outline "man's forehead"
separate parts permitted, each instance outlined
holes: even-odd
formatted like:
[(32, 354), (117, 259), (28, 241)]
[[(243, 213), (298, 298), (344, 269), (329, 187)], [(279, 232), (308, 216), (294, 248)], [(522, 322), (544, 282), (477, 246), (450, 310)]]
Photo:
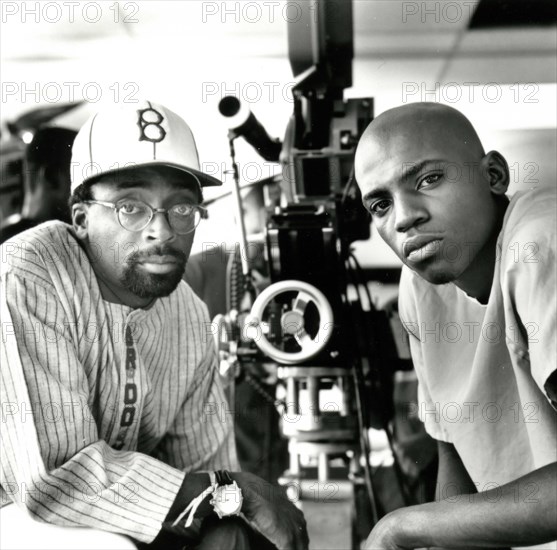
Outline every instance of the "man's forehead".
[(421, 163), (429, 159), (443, 159), (447, 161), (461, 163), (479, 161), (481, 157), (480, 150), (471, 144), (467, 143), (466, 139), (446, 128), (442, 129), (423, 127), (407, 132), (401, 129), (395, 129), (391, 132), (382, 134), (370, 133), (361, 142), (356, 153), (356, 175), (362, 175), (371, 171), (401, 169), (405, 165)]
[(379, 135), (370, 133), (363, 138), (358, 148), (355, 161), (356, 165), (356, 177), (379, 170), (391, 170), (409, 161), (421, 156), (420, 151), (415, 150), (415, 146), (407, 143), (407, 136), (403, 134), (397, 134), (391, 133), (390, 135), (382, 134)]

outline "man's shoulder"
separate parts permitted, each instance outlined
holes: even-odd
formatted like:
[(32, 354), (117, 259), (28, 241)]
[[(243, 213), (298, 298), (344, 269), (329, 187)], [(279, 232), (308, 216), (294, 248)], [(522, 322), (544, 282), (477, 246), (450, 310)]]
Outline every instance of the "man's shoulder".
[(557, 187), (536, 187), (523, 191), (519, 191), (512, 196), (506, 212), (502, 230), (504, 237), (530, 237), (555, 234), (557, 201)]
[(53, 266), (59, 267), (63, 264), (67, 266), (75, 262), (72, 256), (78, 253), (79, 246), (75, 235), (71, 226), (59, 221), (49, 221), (22, 232), (8, 239), (0, 246), (2, 269), (2, 273), (17, 271), (21, 273), (34, 273), (50, 271)]
[(52, 220), (32, 227), (13, 235), (1, 244), (5, 254), (9, 256), (9, 251), (22, 247), (27, 248), (34, 248), (38, 254), (43, 254), (54, 251), (52, 248), (58, 245), (64, 246), (68, 243), (78, 241), (71, 225), (57, 220)]
[(524, 190), (518, 191), (510, 197), (510, 201), (509, 210), (515, 210), (518, 212), (527, 213), (534, 212), (541, 208), (544, 209), (544, 206), (549, 209), (552, 202), (554, 207), (557, 199), (557, 186), (538, 186)]
[(544, 260), (552, 262), (555, 255), (556, 243), (557, 208), (557, 189), (553, 187), (541, 187), (519, 192), (512, 197), (506, 212), (498, 244), (503, 267), (502, 274), (509, 270), (514, 271), (519, 267)]

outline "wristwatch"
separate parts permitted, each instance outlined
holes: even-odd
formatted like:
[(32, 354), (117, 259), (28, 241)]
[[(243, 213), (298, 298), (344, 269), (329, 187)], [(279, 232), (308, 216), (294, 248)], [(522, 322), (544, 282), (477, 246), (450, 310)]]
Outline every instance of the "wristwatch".
[(241, 511), (243, 500), (242, 491), (235, 481), (231, 477), (229, 472), (225, 470), (215, 471), (217, 487), (212, 494), (212, 498), (210, 502), (219, 518), (231, 516), (239, 515)]

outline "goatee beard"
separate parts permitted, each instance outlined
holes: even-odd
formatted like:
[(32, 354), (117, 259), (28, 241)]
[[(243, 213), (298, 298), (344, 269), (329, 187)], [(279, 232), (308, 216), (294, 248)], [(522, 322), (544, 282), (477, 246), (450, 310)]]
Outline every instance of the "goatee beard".
[[(127, 264), (120, 282), (132, 293), (141, 298), (150, 299), (169, 296), (176, 289), (184, 274), (187, 260), (186, 256), (182, 251), (166, 246), (160, 246), (148, 252), (133, 252), (127, 259)], [(148, 273), (139, 266), (143, 257), (155, 256), (157, 255), (172, 256), (176, 261), (176, 267), (172, 272), (165, 274), (158, 274)]]

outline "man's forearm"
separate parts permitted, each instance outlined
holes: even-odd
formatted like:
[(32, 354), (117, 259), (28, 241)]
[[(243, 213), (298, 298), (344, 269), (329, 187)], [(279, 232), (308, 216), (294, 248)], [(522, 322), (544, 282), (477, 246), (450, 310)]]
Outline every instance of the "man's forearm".
[(503, 547), (511, 545), (532, 545), (557, 540), (557, 462), (537, 470), (510, 483), (484, 492), (466, 495), (460, 495), (437, 502), (408, 508), (395, 512), (404, 515), (403, 521), (393, 519), (392, 525), (399, 525), (399, 536), (395, 537), (398, 543), (405, 547), (411, 548), (429, 546), (452, 547)]

